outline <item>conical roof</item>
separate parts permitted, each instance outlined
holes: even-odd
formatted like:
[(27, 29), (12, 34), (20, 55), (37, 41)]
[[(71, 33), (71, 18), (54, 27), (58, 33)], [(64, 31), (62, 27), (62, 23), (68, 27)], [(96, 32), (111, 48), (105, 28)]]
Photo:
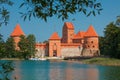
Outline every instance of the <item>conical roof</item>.
[(85, 33), (84, 31), (79, 31), (74, 37), (74, 39), (79, 39), (84, 37)]
[(19, 24), (17, 24), (10, 36), (14, 37), (12, 36), (18, 36), (25, 35), (21, 28)]
[(95, 30), (93, 26), (91, 24), (85, 34), (85, 37), (98, 37), (98, 35)]
[(60, 38), (57, 32), (54, 32), (49, 39), (52, 40), (60, 40)]
[(69, 29), (74, 29), (74, 27), (72, 23), (70, 22), (65, 22), (64, 25), (65, 26)]

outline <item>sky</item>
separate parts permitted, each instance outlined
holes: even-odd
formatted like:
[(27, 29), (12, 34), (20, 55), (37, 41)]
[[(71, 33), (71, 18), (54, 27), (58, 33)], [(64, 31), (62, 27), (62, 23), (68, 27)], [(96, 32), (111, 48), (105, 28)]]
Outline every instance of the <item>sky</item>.
[[(6, 40), (10, 35), (14, 29), (17, 24), (21, 24), (20, 25), (22, 29), (26, 35), (33, 34), (34, 34), (36, 38), (36, 42), (42, 42), (49, 39), (53, 32), (58, 32), (59, 36), (62, 37), (62, 29), (65, 21), (66, 22), (72, 22), (74, 26), (75, 30), (75, 34), (76, 33), (79, 31), (86, 31), (90, 25), (93, 25), (95, 29), (99, 36), (104, 36), (104, 28), (111, 22), (115, 21), (117, 16), (120, 15), (120, 0), (97, 0), (102, 4), (103, 10), (100, 15), (87, 17), (83, 14), (81, 13), (77, 13), (73, 15), (71, 15), (70, 14), (69, 19), (62, 21), (62, 20), (55, 17), (55, 16), (51, 18), (48, 18), (47, 22), (45, 22), (45, 21), (41, 19), (33, 18), (29, 21), (28, 18), (25, 22), (21, 16), (18, 12), (22, 11), (21, 10), (18, 5), (20, 4), (22, 0), (12, 0), (15, 1), (13, 6), (11, 7), (9, 7), (10, 13), (10, 18), (9, 22), (7, 26), (3, 25), (2, 26), (1, 28), (0, 26), (0, 35), (1, 33), (3, 35), (3, 39)], [(74, 21), (72, 20), (73, 18), (75, 19)]]

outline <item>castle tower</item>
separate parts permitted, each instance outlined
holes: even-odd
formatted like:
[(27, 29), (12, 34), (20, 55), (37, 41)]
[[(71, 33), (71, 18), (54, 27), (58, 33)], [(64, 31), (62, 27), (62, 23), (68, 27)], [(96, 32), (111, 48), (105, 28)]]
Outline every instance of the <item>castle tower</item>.
[(19, 24), (17, 24), (10, 36), (13, 37), (13, 38), (15, 42), (15, 49), (18, 50), (19, 50), (18, 43), (20, 41), (20, 37), (21, 35), (25, 35), (21, 28)]
[(61, 55), (61, 51), (60, 53), (61, 49), (61, 41), (60, 37), (59, 37), (57, 32), (54, 32), (49, 39), (49, 57), (60, 57)]
[[(98, 39), (98, 35), (94, 29), (92, 25), (90, 25), (84, 36), (84, 41), (83, 48), (88, 51), (86, 52), (90, 54), (87, 55), (94, 56), (98, 56), (99, 54), (99, 46)], [(83, 52), (83, 54), (84, 54), (84, 53)], [(85, 52), (85, 54), (86, 54), (86, 53)]]
[(73, 24), (69, 22), (65, 22), (63, 27), (62, 34), (62, 43), (72, 43), (72, 39), (74, 36), (74, 28)]

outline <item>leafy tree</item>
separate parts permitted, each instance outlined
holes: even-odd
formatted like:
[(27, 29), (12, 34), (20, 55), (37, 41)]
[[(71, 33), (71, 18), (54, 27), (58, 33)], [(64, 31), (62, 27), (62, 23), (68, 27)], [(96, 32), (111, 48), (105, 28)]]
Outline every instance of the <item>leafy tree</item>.
[(33, 56), (34, 55), (36, 50), (35, 51), (35, 46), (36, 40), (34, 35), (32, 34), (31, 34), (27, 36), (28, 46), (28, 53), (29, 51), (28, 56)]
[(26, 37), (24, 36), (21, 36), (21, 39), (19, 43), (18, 44), (20, 48), (20, 51), (21, 57), (26, 59), (29, 58), (29, 57), (34, 55), (35, 53), (35, 36), (31, 34)]
[(95, 0), (24, 0), (24, 2), (20, 5), (20, 9), (22, 7), (26, 8), (26, 12), (20, 12), (20, 15), (21, 13), (23, 18), (24, 16), (24, 21), (28, 16), (29, 21), (31, 17), (31, 16), (39, 18), (44, 20), (47, 21), (47, 18), (50, 17), (54, 16), (55, 14), (57, 17), (58, 18), (62, 18), (62, 20), (67, 19), (68, 19), (68, 18), (70, 14), (74, 14), (78, 12), (82, 12), (86, 15), (88, 16), (92, 14), (95, 16), (98, 12), (99, 15), (102, 9), (102, 7), (100, 3)]
[(18, 44), (19, 48), (20, 46), (20, 53), (19, 53), (21, 58), (27, 58), (28, 49), (27, 51), (28, 47), (28, 42), (25, 36), (21, 35), (23, 36), (20, 36), (21, 39), (19, 43)]
[(2, 38), (2, 35), (0, 35), (0, 58), (2, 58), (6, 55), (4, 55), (5, 51), (5, 43)]
[(9, 20), (10, 15), (9, 17), (10, 12), (6, 6), (6, 5), (11, 6), (13, 5), (13, 2), (10, 0), (0, 0), (0, 6), (1, 4), (0, 9), (0, 26), (1, 28), (2, 24), (8, 25), (7, 24)]
[[(105, 36), (102, 38), (101, 37), (100, 43), (101, 41), (102, 45), (100, 45), (100, 47), (102, 51), (105, 55), (109, 55), (110, 57), (119, 58), (120, 58), (120, 27), (118, 27), (118, 24), (114, 24), (113, 22), (108, 25), (107, 26), (105, 29), (105, 33), (104, 31)], [(118, 20), (119, 19), (115, 20), (118, 21)]]
[[(31, 16), (39, 18), (44, 20), (47, 21), (47, 18), (54, 16), (54, 15), (58, 17), (56, 18), (62, 18), (62, 20), (67, 19), (68, 19), (70, 14), (74, 14), (78, 12), (78, 13), (81, 12), (85, 14), (86, 16), (90, 16), (92, 13), (95, 17), (96, 14), (100, 14), (100, 13), (102, 9), (101, 3), (100, 3), (96, 0), (24, 0), (22, 4), (21, 2), (21, 5), (17, 5), (21, 7), (19, 8), (25, 8), (27, 9), (21, 12), (20, 13), (24, 19), (24, 21), (27, 17), (30, 21), (31, 17)], [(6, 8), (6, 5), (11, 6), (15, 3), (14, 2), (13, 0), (0, 0), (0, 26), (3, 24), (7, 24), (9, 20), (10, 14), (9, 16), (10, 12), (8, 8), (7, 6)], [(27, 12), (24, 12), (25, 11)]]
[(106, 55), (105, 50), (105, 44), (104, 46), (105, 42), (104, 39), (105, 41), (104, 37), (100, 36), (102, 37), (99, 37), (99, 47), (101, 55)]
[(6, 56), (7, 58), (11, 58), (16, 57), (15, 50), (15, 44), (14, 46), (15, 43), (13, 38), (11, 37), (9, 37), (6, 42)]

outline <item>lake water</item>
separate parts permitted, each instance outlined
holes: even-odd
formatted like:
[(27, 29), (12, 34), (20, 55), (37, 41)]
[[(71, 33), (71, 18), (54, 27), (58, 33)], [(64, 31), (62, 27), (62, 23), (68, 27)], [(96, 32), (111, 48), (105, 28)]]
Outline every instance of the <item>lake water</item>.
[(120, 67), (106, 66), (94, 65), (82, 64), (78, 62), (62, 61), (36, 61), (24, 60), (22, 61), (13, 61), (14, 65), (15, 65), (15, 69), (12, 74), (12, 76), (11, 74), (12, 79), (16, 77), (16, 80), (120, 80)]

